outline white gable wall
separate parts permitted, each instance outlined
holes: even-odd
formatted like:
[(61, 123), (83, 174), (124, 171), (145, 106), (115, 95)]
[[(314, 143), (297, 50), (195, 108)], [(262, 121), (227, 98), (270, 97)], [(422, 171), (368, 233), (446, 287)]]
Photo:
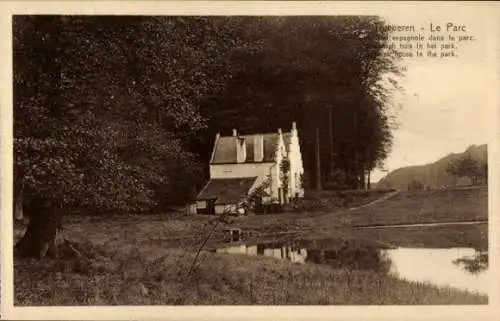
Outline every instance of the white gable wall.
[(301, 187), (301, 182), (300, 178), (304, 172), (302, 159), (301, 155), (299, 139), (297, 130), (292, 127), (290, 145), (288, 156), (290, 163), (289, 193), (289, 197), (295, 197), (295, 194), (298, 193), (300, 198), (304, 196), (304, 190), (302, 185)]
[(281, 170), (281, 164), (284, 157), (286, 157), (286, 153), (285, 144), (281, 130), (280, 130), (275, 159), (276, 159), (276, 165), (273, 169), (273, 173), (272, 182), (273, 180), (272, 189), (272, 194), (276, 201), (280, 199), (279, 192), (279, 188), (282, 187)]

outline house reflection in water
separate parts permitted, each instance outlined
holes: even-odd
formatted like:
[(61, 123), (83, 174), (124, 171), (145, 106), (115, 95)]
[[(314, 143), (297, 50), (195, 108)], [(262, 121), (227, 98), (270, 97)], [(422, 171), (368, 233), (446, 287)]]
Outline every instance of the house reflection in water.
[(271, 257), (279, 259), (283, 259), (298, 263), (326, 264), (336, 268), (355, 270), (369, 270), (391, 274), (399, 278), (409, 281), (428, 283), (442, 287), (448, 287), (485, 294), (489, 293), (491, 286), (491, 271), (488, 271), (487, 262), (482, 264), (486, 267), (475, 273), (471, 273), (456, 262), (460, 259), (472, 259), (478, 255), (477, 251), (472, 248), (384, 248), (370, 245), (361, 246), (360, 244), (344, 241), (339, 243), (335, 240), (327, 241), (318, 240), (310, 242), (295, 242), (295, 244), (274, 243), (256, 244), (243, 244), (233, 243), (221, 248), (212, 250), (213, 252)]
[(242, 254), (251, 255), (255, 255), (285, 259), (298, 263), (305, 263), (307, 256), (307, 250), (304, 248), (298, 248), (294, 246), (289, 245), (277, 244), (260, 244), (256, 245), (238, 244), (234, 244), (236, 245), (231, 245), (221, 248), (216, 249), (215, 252), (219, 253)]
[(216, 249), (215, 252), (220, 253), (238, 254), (257, 255), (257, 246), (255, 245), (237, 244), (233, 245), (231, 245), (221, 248)]

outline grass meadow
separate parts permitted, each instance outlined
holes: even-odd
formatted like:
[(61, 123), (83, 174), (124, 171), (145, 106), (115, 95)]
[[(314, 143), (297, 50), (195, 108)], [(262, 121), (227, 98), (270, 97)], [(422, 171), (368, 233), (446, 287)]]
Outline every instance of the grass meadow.
[[(133, 305), (254, 304), (333, 305), (364, 304), (487, 304), (486, 296), (426, 284), (404, 281), (390, 275), (371, 270), (353, 270), (321, 264), (299, 264), (272, 258), (202, 252), (193, 268), (193, 258), (203, 239), (214, 227), (214, 218), (207, 216), (187, 216), (179, 212), (151, 215), (131, 215), (108, 217), (66, 217), (61, 238), (66, 239), (82, 254), (78, 257), (65, 257), (55, 260), (15, 259), (15, 305)], [(474, 190), (402, 192), (385, 201), (372, 206), (351, 211), (333, 205), (330, 213), (326, 212), (327, 202), (313, 206), (316, 210), (234, 218), (231, 222), (222, 223), (216, 226), (216, 232), (206, 245), (207, 249), (222, 244), (222, 228), (230, 226), (243, 228), (246, 240), (261, 241), (298, 237), (309, 239), (329, 237), (365, 239), (396, 246), (431, 247), (464, 247), (487, 248), (487, 224), (477, 225), (375, 229), (353, 228), (360, 225), (432, 222), (462, 220), (487, 220), (487, 189)], [(307, 202), (316, 202), (307, 198), (302, 205), (307, 209)], [(357, 204), (366, 204), (374, 199), (369, 198)]]
[(446, 288), (440, 288), (427, 284), (403, 281), (391, 276), (367, 270), (336, 269), (325, 265), (301, 264), (265, 257), (254, 257), (215, 253), (202, 253), (192, 273), (188, 275), (193, 259), (194, 253), (180, 250), (169, 249), (160, 254), (155, 254), (133, 248), (129, 250), (115, 251), (88, 243), (81, 247), (85, 258), (25, 262), (15, 262), (15, 300), (17, 305), (204, 305), (212, 304), (235, 305), (261, 304), (266, 305), (347, 305), (354, 304), (371, 305), (396, 304), (487, 304), (488, 297)]

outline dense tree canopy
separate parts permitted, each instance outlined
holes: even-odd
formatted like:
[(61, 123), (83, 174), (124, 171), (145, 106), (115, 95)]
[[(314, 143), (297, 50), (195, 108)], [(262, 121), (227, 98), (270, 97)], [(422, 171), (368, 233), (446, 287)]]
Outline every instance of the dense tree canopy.
[[(383, 21), (376, 17), (195, 17), (17, 16), (13, 19), (14, 81), (14, 117), (16, 198), (24, 200), (25, 210), (32, 217), (60, 217), (67, 212), (101, 213), (127, 211), (146, 211), (188, 200), (204, 181), (203, 170), (210, 154), (215, 133), (237, 128), (243, 132), (274, 131), (279, 127), (286, 129), (296, 120), (299, 125), (306, 171), (317, 178), (315, 187), (334, 182), (336, 187), (364, 187), (366, 174), (384, 161), (392, 141), (387, 108), (390, 96), (386, 74), (398, 75), (394, 58), (383, 53), (384, 37)], [(24, 239), (37, 238), (34, 225)], [(33, 224), (44, 224), (42, 220), (35, 220)], [(40, 252), (40, 243), (33, 251)]]
[[(277, 127), (288, 128), (293, 120), (298, 121), (306, 168), (310, 176), (322, 167), (321, 182), (329, 182), (328, 174), (341, 173), (348, 187), (363, 187), (365, 174), (382, 163), (390, 150), (392, 141), (391, 124), (387, 111), (390, 102), (391, 84), (397, 89), (395, 80), (389, 76), (399, 76), (394, 57), (384, 54), (384, 40), (383, 22), (376, 17), (281, 17), (277, 18), (248, 18), (247, 43), (254, 43), (253, 48), (233, 56), (231, 60), (233, 76), (227, 84), (226, 90), (203, 105), (202, 112), (209, 121), (210, 139), (217, 131), (229, 132), (232, 127), (238, 127), (242, 132), (275, 131)], [(205, 144), (207, 157), (212, 142), (208, 140)], [(319, 157), (314, 149), (319, 144)]]

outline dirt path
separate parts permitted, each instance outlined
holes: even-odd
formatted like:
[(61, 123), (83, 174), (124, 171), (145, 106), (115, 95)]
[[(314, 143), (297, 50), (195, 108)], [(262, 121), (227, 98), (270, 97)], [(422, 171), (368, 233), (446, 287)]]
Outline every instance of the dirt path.
[(487, 221), (453, 221), (451, 222), (438, 222), (420, 223), (402, 224), (380, 225), (355, 226), (352, 228), (367, 229), (377, 229), (394, 228), (417, 227), (437, 227), (441, 226), (460, 225), (470, 225), (487, 224)]
[[(266, 226), (261, 226), (261, 224), (257, 224), (257, 226), (244, 225), (253, 222), (249, 220), (243, 220), (237, 223), (238, 227), (243, 227), (243, 229), (250, 230), (252, 235), (266, 236), (275, 235), (277, 236), (282, 235), (295, 234), (295, 235), (311, 233), (316, 229), (318, 225), (322, 226), (321, 220), (329, 220), (333, 217), (337, 218), (341, 215), (346, 214), (352, 211), (372, 206), (385, 201), (397, 195), (400, 191), (391, 192), (384, 195), (377, 199), (366, 204), (337, 211), (330, 213), (319, 214), (314, 216), (297, 218), (288, 216), (285, 214), (280, 214), (274, 218), (282, 220), (281, 224), (292, 230), (283, 230), (271, 231), (267, 230)], [(253, 219), (259, 223), (261, 223), (263, 219), (268, 219), (271, 217), (263, 216), (254, 216)], [(286, 224), (291, 222), (293, 222), (295, 226), (290, 226)]]
[[(478, 221), (460, 221), (438, 222), (409, 223), (403, 224), (389, 224), (379, 225), (375, 224), (367, 225), (358, 225), (352, 226), (352, 228), (367, 229), (375, 229), (396, 228), (419, 227), (432, 227), (460, 225), (470, 225), (487, 224), (487, 220), (480, 220)], [(379, 203), (387, 200), (400, 193), (402, 191), (398, 190), (388, 194), (376, 200), (358, 207), (350, 208), (345, 211), (346, 212), (352, 211), (364, 208), (370, 207)]]
[(346, 211), (352, 211), (368, 207), (370, 207), (379, 203), (387, 200), (393, 197), (401, 192), (400, 190), (396, 190), (396, 191), (389, 193), (371, 202), (360, 206), (347, 209)]

